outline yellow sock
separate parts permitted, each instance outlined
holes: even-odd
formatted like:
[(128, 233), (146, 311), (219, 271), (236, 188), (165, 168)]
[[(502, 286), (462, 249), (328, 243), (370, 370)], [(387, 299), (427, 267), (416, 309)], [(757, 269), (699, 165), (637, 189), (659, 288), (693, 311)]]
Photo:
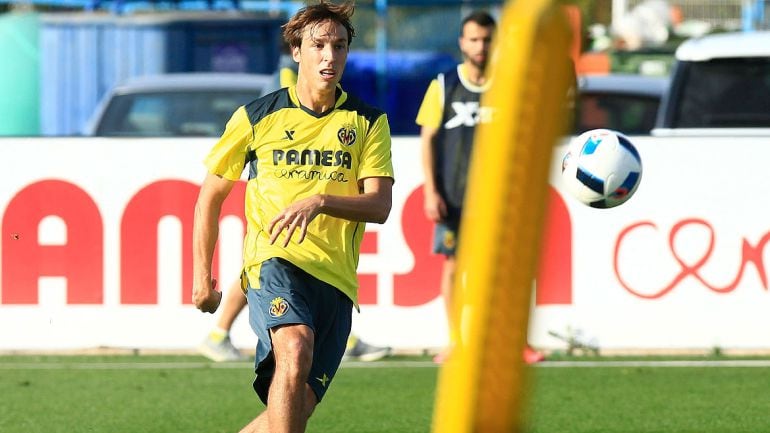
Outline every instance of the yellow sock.
[(353, 348), (356, 344), (358, 340), (359, 339), (355, 336), (351, 334), (348, 339), (347, 342), (346, 346), (346, 350), (349, 350)]
[(229, 332), (228, 331), (218, 327), (216, 327), (209, 333), (209, 337), (214, 343), (219, 343), (225, 339), (229, 334)]

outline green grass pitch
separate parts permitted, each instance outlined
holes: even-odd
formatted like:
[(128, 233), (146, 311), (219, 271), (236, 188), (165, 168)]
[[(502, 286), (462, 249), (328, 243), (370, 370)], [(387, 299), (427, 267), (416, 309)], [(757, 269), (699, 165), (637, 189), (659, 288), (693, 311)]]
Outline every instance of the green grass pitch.
[[(2, 356), (0, 360), (0, 433), (68, 432), (236, 432), (264, 408), (250, 388), (251, 363), (215, 364), (196, 356)], [(654, 433), (752, 433), (770, 431), (770, 368), (763, 366), (683, 366), (669, 367), (634, 365), (559, 366), (558, 362), (530, 369), (528, 432), (535, 433)], [(394, 433), (429, 432), (438, 370), (427, 358), (396, 358), (380, 363), (346, 363), (338, 373), (328, 395), (310, 420), (308, 431), (312, 433)]]

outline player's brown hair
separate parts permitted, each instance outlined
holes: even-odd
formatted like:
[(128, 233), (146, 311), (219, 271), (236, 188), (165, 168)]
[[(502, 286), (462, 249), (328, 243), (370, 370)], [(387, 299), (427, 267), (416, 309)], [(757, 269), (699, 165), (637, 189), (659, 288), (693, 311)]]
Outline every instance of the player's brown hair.
[(463, 34), (465, 26), (468, 22), (473, 22), (482, 27), (496, 29), (496, 21), (487, 11), (478, 10), (471, 13), (462, 20), (461, 25), (461, 35)]
[(302, 41), (304, 29), (308, 26), (315, 26), (323, 22), (332, 21), (339, 23), (346, 29), (348, 38), (348, 47), (349, 47), (355, 34), (354, 28), (351, 23), (351, 18), (354, 12), (355, 7), (352, 2), (344, 2), (339, 4), (335, 4), (325, 0), (320, 0), (318, 4), (309, 5), (299, 10), (286, 24), (282, 26), (283, 32), (283, 37), (290, 47), (300, 47)]

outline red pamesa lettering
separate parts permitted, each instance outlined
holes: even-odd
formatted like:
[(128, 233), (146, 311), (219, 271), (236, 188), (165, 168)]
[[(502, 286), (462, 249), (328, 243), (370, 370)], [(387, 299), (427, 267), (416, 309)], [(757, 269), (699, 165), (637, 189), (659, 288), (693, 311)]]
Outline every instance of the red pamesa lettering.
[[(80, 187), (64, 180), (43, 180), (23, 187), (9, 202), (3, 214), (2, 227), (2, 276), (0, 290), (0, 304), (38, 304), (38, 281), (40, 277), (64, 277), (67, 281), (66, 304), (102, 304), (104, 299), (104, 226), (102, 214), (94, 199)], [(199, 187), (193, 183), (179, 180), (159, 180), (143, 187), (127, 201), (120, 220), (120, 270), (119, 275), (120, 303), (130, 305), (152, 305), (158, 303), (158, 225), (163, 217), (172, 216), (181, 223), (182, 261), (179, 268), (182, 283), (181, 302), (188, 305), (191, 301), (192, 274), (191, 237), (193, 210)], [(438, 299), (442, 256), (431, 254), (433, 227), (423, 213), (423, 190), (420, 185), (410, 193), (404, 204), (400, 225), (406, 244), (413, 255), (414, 265), (407, 273), (393, 275), (393, 304), (402, 307), (419, 306)], [(568, 209), (557, 192), (551, 189), (544, 236), (545, 242), (541, 257), (536, 299), (537, 305), (568, 304), (572, 303), (571, 252), (571, 224)], [(62, 219), (66, 232), (65, 242), (60, 245), (44, 245), (38, 237), (38, 226), (49, 215)], [(238, 182), (224, 205), (220, 218), (231, 216), (240, 217), (245, 227), (243, 201), (245, 182)], [(359, 274), (361, 305), (377, 305), (378, 273), (363, 273)], [(361, 250), (363, 254), (388, 255), (381, 249), (377, 231), (365, 232)]]

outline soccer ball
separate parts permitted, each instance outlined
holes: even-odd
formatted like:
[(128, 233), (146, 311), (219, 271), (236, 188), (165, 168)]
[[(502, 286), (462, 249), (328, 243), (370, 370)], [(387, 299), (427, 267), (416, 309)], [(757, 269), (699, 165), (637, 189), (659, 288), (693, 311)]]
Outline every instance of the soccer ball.
[(642, 165), (639, 153), (628, 137), (618, 132), (605, 129), (595, 129), (587, 131), (572, 139), (562, 161), (562, 176), (565, 188), (575, 198), (582, 203), (595, 208), (612, 208), (625, 202), (634, 194), (641, 180)]

